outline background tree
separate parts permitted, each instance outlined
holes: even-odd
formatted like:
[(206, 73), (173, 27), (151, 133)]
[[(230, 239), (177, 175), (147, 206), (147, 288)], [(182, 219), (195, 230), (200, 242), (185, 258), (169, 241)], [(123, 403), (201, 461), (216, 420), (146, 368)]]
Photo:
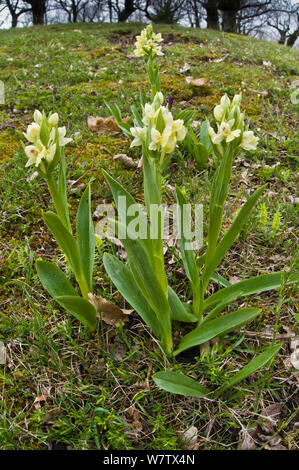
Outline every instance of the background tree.
[(23, 1), (17, 0), (1, 0), (0, 3), (0, 11), (4, 11), (5, 9), (8, 11), (11, 18), (11, 27), (15, 27), (17, 26), (19, 17), (23, 14), (30, 11), (31, 9), (26, 7)]
[(31, 12), (33, 25), (42, 25), (44, 24), (45, 14), (46, 14), (48, 1), (46, 0), (24, 0), (24, 3), (30, 5), (29, 11)]
[(268, 14), (266, 20), (268, 26), (273, 29), (278, 33), (279, 37), (278, 43), (292, 47), (297, 39), (299, 35), (299, 4), (292, 4), (292, 2), (288, 0), (277, 0), (272, 3), (274, 3), (274, 7), (273, 11)]
[(81, 11), (83, 11), (86, 6), (87, 6), (89, 2), (85, 0), (57, 0), (58, 5), (67, 13), (68, 17), (68, 21), (71, 22), (76, 23), (78, 20), (79, 15)]
[(175, 24), (186, 14), (186, 9), (188, 6), (186, 0), (147, 0), (144, 5), (139, 4), (138, 8), (145, 13), (146, 18), (154, 23)]

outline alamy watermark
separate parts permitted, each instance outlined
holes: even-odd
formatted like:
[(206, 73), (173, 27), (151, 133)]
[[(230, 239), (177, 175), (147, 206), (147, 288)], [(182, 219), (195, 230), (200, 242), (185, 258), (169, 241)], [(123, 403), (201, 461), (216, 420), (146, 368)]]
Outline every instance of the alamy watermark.
[(119, 196), (117, 205), (121, 223), (117, 222), (116, 217), (116, 212), (114, 206), (110, 204), (102, 204), (97, 207), (96, 212), (97, 216), (101, 219), (96, 225), (95, 232), (96, 236), (101, 239), (112, 239), (117, 238), (121, 241), (127, 239), (157, 239), (161, 238), (167, 240), (171, 238), (183, 241), (185, 250), (196, 250), (202, 247), (203, 241), (203, 208), (202, 204), (195, 204), (192, 208), (191, 204), (184, 204), (182, 207), (176, 204), (169, 205), (163, 204), (151, 204), (149, 210), (151, 223), (150, 224), (144, 207), (138, 204), (127, 205), (127, 201), (125, 196)]
[(6, 360), (6, 349), (4, 344), (1, 340), (0, 342), (0, 365), (3, 364), (5, 364)]
[(0, 104), (5, 104), (5, 87), (4, 82), (0, 81)]
[(291, 94), (291, 100), (292, 104), (298, 104), (299, 102), (299, 80), (294, 80), (291, 85), (291, 89), (294, 89)]

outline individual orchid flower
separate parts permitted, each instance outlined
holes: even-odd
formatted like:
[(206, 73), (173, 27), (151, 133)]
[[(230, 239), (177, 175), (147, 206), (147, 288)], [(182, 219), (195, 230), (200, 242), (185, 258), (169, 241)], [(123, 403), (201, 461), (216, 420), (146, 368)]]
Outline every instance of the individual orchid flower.
[(253, 131), (245, 131), (243, 134), (241, 143), (241, 147), (246, 150), (256, 150), (259, 139), (258, 137), (254, 136), (254, 135)]
[(26, 133), (23, 133), (27, 140), (32, 143), (39, 139), (40, 135), (40, 125), (35, 122), (31, 123), (33, 124), (28, 125)]

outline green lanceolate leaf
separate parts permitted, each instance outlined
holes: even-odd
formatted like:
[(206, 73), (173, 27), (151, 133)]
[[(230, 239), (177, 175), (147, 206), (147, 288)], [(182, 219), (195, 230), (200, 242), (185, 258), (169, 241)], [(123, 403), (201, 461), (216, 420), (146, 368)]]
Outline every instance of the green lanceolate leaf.
[[(124, 246), (127, 252), (129, 265), (136, 283), (147, 301), (155, 313), (159, 321), (161, 328), (160, 338), (171, 337), (170, 309), (166, 295), (157, 277), (152, 264), (152, 261), (139, 239), (133, 239), (129, 230), (127, 238), (122, 240)], [(118, 222), (118, 226), (122, 225)]]
[(82, 270), (90, 292), (92, 292), (92, 283), (94, 263), (95, 247), (94, 227), (91, 215), (91, 196), (90, 185), (89, 183), (81, 198), (77, 215), (77, 232), (76, 230), (78, 248), (81, 260)]
[(222, 335), (231, 331), (254, 319), (261, 311), (260, 309), (250, 308), (244, 308), (215, 319), (211, 320), (199, 325), (191, 332), (184, 336), (179, 344), (178, 349), (173, 353), (176, 355), (185, 350), (204, 343), (217, 336)]
[[(226, 152), (223, 157), (216, 171), (212, 186), (210, 205), (209, 218), (208, 241), (208, 245), (205, 259), (209, 266), (215, 254), (215, 251), (221, 230), (224, 205), (227, 197), (233, 159), (233, 153)], [(203, 288), (205, 292), (209, 279), (208, 270), (206, 265), (203, 272)], [(212, 269), (211, 275), (214, 271)]]
[[(192, 242), (190, 241), (191, 235), (190, 233), (191, 229), (190, 220), (185, 220), (184, 206), (188, 203), (179, 188), (177, 186), (176, 191), (176, 197), (178, 208), (178, 212), (177, 217), (180, 248), (182, 258), (184, 266), (187, 276), (196, 289), (199, 285), (199, 271), (197, 267), (196, 261), (193, 250), (187, 248), (187, 244)], [(188, 233), (186, 238), (186, 230)]]
[(160, 336), (160, 331), (158, 319), (139, 289), (129, 268), (117, 258), (111, 254), (105, 253), (103, 257), (104, 266), (109, 276), (114, 284), (121, 294), (140, 316), (143, 320), (153, 331), (156, 336)]
[(112, 105), (105, 102), (106, 107), (107, 107), (111, 114), (115, 119), (116, 120), (119, 127), (122, 131), (128, 138), (132, 138), (132, 135), (130, 131), (130, 124), (122, 120), (122, 118), (120, 110), (118, 106), (116, 105)]
[(174, 291), (169, 285), (168, 288), (168, 303), (169, 301), (171, 319), (177, 321), (188, 323), (191, 323), (199, 321), (197, 317), (191, 313), (191, 311), (190, 307), (182, 302)]
[(79, 296), (70, 282), (65, 275), (55, 264), (41, 260), (36, 260), (36, 267), (38, 275), (42, 284), (52, 297), (65, 296)]
[[(236, 292), (240, 292), (239, 297), (250, 295), (266, 291), (273, 289), (279, 288), (281, 284), (282, 276), (286, 273), (280, 272), (273, 273), (259, 276), (244, 280), (223, 289), (221, 289), (214, 294), (207, 298), (204, 302), (203, 308), (205, 310), (211, 306), (216, 304), (219, 302), (225, 302), (231, 296)], [(285, 284), (297, 283), (299, 280), (299, 276), (291, 275)]]
[(52, 233), (56, 240), (58, 244), (66, 256), (68, 262), (75, 275), (77, 281), (80, 287), (83, 296), (87, 298), (89, 292), (89, 288), (84, 276), (81, 263), (80, 255), (77, 243), (75, 239), (72, 235), (59, 219), (57, 215), (52, 212), (48, 212), (44, 214), (44, 218), (45, 222), (49, 229)]
[(201, 125), (200, 132), (200, 142), (206, 149), (208, 153), (208, 156), (211, 152), (211, 143), (208, 131), (209, 127), (209, 125), (208, 121), (204, 121)]
[(218, 283), (218, 284), (223, 286), (226, 287), (230, 286), (232, 284), (229, 281), (222, 276), (216, 273), (213, 273), (211, 277), (211, 278), (213, 281)]
[(87, 300), (83, 298), (78, 296), (65, 295), (63, 296), (59, 296), (54, 299), (67, 310), (73, 314), (80, 322), (88, 327), (92, 331), (96, 330), (97, 322), (96, 315), (96, 311), (93, 305)]
[(153, 266), (160, 283), (163, 288), (166, 296), (167, 292), (167, 280), (164, 265), (163, 242), (163, 233), (164, 215), (161, 197), (161, 175), (157, 165), (151, 161), (147, 150), (145, 146), (143, 146), (143, 163), (144, 185), (144, 193), (145, 203), (152, 231), (151, 236), (153, 259)]
[(65, 160), (64, 151), (62, 148), (60, 158), (60, 165), (58, 181), (58, 191), (62, 204), (64, 208), (66, 226), (72, 234), (72, 230), (70, 222), (69, 215), (67, 199), (66, 177), (66, 165)]
[(136, 122), (139, 127), (143, 127), (144, 125), (142, 121), (142, 117), (139, 112), (139, 111), (136, 106), (137, 105), (132, 105), (131, 107), (131, 111), (134, 117)]
[[(137, 217), (139, 221), (139, 229), (142, 224), (144, 235), (144, 239), (140, 238), (141, 242), (144, 246), (151, 257), (152, 253), (152, 243), (150, 237), (150, 230), (146, 215), (143, 212), (141, 207), (137, 203), (133, 197), (123, 188), (121, 184), (111, 177), (108, 173), (103, 170), (104, 175), (107, 182), (112, 192), (113, 196), (118, 212), (119, 217), (122, 223), (126, 226), (135, 223)], [(130, 214), (130, 209), (133, 205), (138, 210), (138, 214)]]
[(235, 219), (232, 225), (219, 244), (215, 250), (214, 254), (209, 258), (205, 266), (203, 273), (203, 280), (205, 287), (209, 280), (216, 269), (234, 242), (237, 238), (241, 230), (247, 221), (252, 210), (265, 187), (265, 185), (257, 190), (252, 195), (243, 206), (238, 215)]
[(49, 211), (44, 214), (44, 219), (46, 224), (51, 232), (70, 263), (73, 270), (75, 274), (81, 272), (81, 265), (78, 247), (75, 239), (65, 227), (55, 213)]
[(240, 371), (234, 375), (232, 379), (220, 387), (215, 394), (215, 397), (217, 397), (226, 390), (231, 387), (248, 377), (268, 363), (278, 352), (281, 347), (281, 343), (277, 343), (277, 344), (270, 346), (265, 351), (258, 355), (253, 359), (244, 367)]
[(209, 321), (215, 317), (220, 313), (223, 312), (226, 307), (232, 304), (235, 300), (241, 296), (242, 292), (240, 291), (234, 291), (231, 295), (227, 297), (225, 301), (217, 303), (215, 307), (206, 315), (202, 322), (203, 323)]
[(191, 378), (180, 373), (174, 372), (159, 372), (154, 375), (153, 379), (157, 386), (162, 389), (174, 394), (178, 394), (190, 397), (202, 397), (207, 395), (211, 392), (209, 390), (201, 385), (195, 380)]
[(204, 167), (208, 166), (207, 165), (208, 159), (210, 154), (206, 147), (202, 144), (200, 143), (198, 147), (199, 161), (200, 165)]

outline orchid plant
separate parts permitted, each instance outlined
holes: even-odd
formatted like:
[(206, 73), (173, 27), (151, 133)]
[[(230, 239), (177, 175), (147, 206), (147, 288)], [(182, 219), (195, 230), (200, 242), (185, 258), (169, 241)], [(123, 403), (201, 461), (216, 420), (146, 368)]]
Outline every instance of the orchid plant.
[[(39, 259), (36, 263), (37, 272), (42, 284), (52, 297), (66, 310), (78, 319), (93, 332), (97, 326), (96, 310), (89, 300), (89, 294), (92, 294), (92, 281), (94, 258), (94, 229), (91, 214), (90, 204), (91, 194), (89, 184), (82, 196), (77, 213), (76, 238), (74, 237), (71, 226), (67, 199), (66, 168), (64, 148), (72, 139), (66, 137), (66, 127), (58, 127), (59, 115), (55, 113), (47, 116), (36, 109), (34, 116), (34, 121), (28, 127), (25, 136), (29, 143), (24, 149), (27, 159), (26, 167), (34, 165), (38, 173), (46, 182), (53, 200), (56, 212), (48, 211), (43, 215), (46, 224), (64, 253), (67, 265), (73, 273), (82, 295), (78, 294), (64, 273), (56, 264)], [(55, 173), (58, 167), (58, 180), (55, 182)]]
[[(232, 285), (215, 271), (239, 235), (265, 187), (258, 188), (247, 200), (227, 231), (222, 235), (224, 208), (227, 200), (234, 159), (241, 149), (248, 151), (257, 149), (258, 139), (245, 123), (245, 117), (241, 109), (241, 95), (236, 95), (232, 101), (225, 94), (214, 110), (217, 129), (213, 128), (207, 119), (202, 125), (199, 143), (189, 125), (193, 115), (191, 111), (184, 111), (174, 116), (161, 90), (157, 58), (162, 55), (162, 34), (155, 34), (150, 24), (137, 38), (135, 52), (136, 57), (145, 57), (147, 61), (146, 69), (151, 87), (151, 99), (141, 93), (141, 111), (133, 105), (134, 126), (123, 120), (118, 106), (107, 105), (124, 134), (132, 140), (131, 147), (139, 147), (142, 154), (145, 212), (121, 184), (104, 171), (104, 175), (113, 195), (118, 211), (118, 220), (114, 222), (127, 253), (127, 265), (112, 254), (105, 253), (103, 259), (106, 271), (119, 291), (157, 337), (166, 356), (171, 359), (187, 349), (200, 345), (234, 330), (255, 319), (262, 311), (257, 308), (243, 308), (231, 311), (235, 301), (243, 297), (280, 287), (284, 283), (298, 282), (298, 277), (285, 278), (283, 271), (262, 275), (238, 282)], [(36, 110), (33, 122), (24, 134), (30, 145), (25, 147), (25, 153), (28, 159), (26, 166), (35, 165), (39, 174), (46, 181), (54, 203), (56, 213), (49, 211), (44, 214), (44, 220), (65, 255), (66, 262), (76, 279), (81, 295), (77, 291), (61, 269), (54, 264), (41, 260), (37, 260), (37, 272), (44, 287), (56, 301), (93, 331), (96, 329), (96, 310), (92, 293), (92, 278), (94, 266), (94, 229), (91, 216), (90, 183), (82, 196), (77, 213), (76, 238), (71, 227), (67, 198), (64, 146), (70, 142), (64, 127), (58, 127), (59, 118), (56, 112), (48, 116)], [(162, 174), (178, 147), (187, 143), (188, 148), (197, 149), (201, 163), (205, 165), (210, 154), (215, 156), (216, 169), (211, 189), (208, 231), (204, 245), (205, 253), (194, 251), (186, 225), (189, 221), (184, 220), (184, 211), (187, 201), (182, 191), (176, 187), (177, 219), (180, 254), (192, 293), (192, 303), (187, 303), (180, 298), (169, 284), (164, 262), (163, 239), (164, 218)], [(190, 396), (206, 396), (210, 391), (189, 377), (170, 371), (156, 373), (154, 380), (162, 389)], [(278, 351), (281, 345), (275, 342), (254, 358), (229, 381), (216, 390), (216, 396), (265, 365)], [(181, 338), (178, 346), (174, 350), (172, 335), (176, 322), (185, 322), (194, 325), (193, 329)], [(220, 287), (214, 294), (208, 296), (208, 287), (211, 280), (218, 282)], [(144, 236), (136, 235), (135, 227), (145, 227)], [(58, 168), (58, 180), (54, 179)]]
[[(227, 95), (223, 96), (220, 104), (215, 107), (214, 114), (217, 124), (217, 131), (205, 120), (206, 147), (217, 157), (217, 167), (211, 190), (208, 233), (205, 245), (207, 251), (200, 256), (190, 248), (184, 230), (183, 209), (187, 202), (181, 190), (176, 187), (176, 198), (178, 210), (178, 227), (181, 257), (193, 294), (192, 306), (182, 301), (168, 283), (164, 264), (163, 245), (163, 210), (157, 218), (153, 216), (153, 208), (162, 205), (162, 171), (170, 161), (179, 141), (183, 142), (188, 132), (183, 119), (175, 119), (164, 101), (160, 86), (158, 68), (155, 62), (158, 55), (163, 54), (150, 25), (141, 34), (137, 39), (135, 55), (147, 57), (147, 70), (151, 87), (152, 101), (148, 103), (142, 102), (142, 115), (133, 107), (135, 127), (124, 127), (126, 135), (133, 137), (131, 147), (141, 147), (143, 165), (144, 195), (146, 214), (140, 209), (138, 216), (139, 223), (147, 224), (147, 234), (156, 233), (155, 237), (137, 238), (131, 229), (132, 218), (127, 214), (136, 201), (119, 183), (106, 173), (104, 173), (119, 211), (118, 229), (127, 236), (121, 239), (127, 252), (128, 266), (113, 255), (104, 253), (104, 266), (111, 279), (120, 292), (158, 337), (166, 355), (171, 358), (192, 347), (200, 345), (240, 327), (256, 318), (262, 311), (257, 308), (244, 308), (225, 314), (227, 308), (240, 298), (279, 287), (284, 280), (284, 272), (279, 272), (258, 276), (232, 285), (216, 273), (217, 268), (243, 228), (265, 187), (258, 188), (244, 204), (227, 232), (221, 235), (224, 211), (234, 159), (241, 149), (255, 150), (259, 139), (244, 124), (245, 115), (241, 111), (241, 95), (236, 95), (231, 102)], [(153, 378), (159, 386), (171, 392), (194, 396), (205, 396), (209, 391), (188, 377), (174, 372), (160, 372)], [(278, 342), (257, 356), (234, 377), (230, 384), (225, 384), (218, 392), (238, 382), (264, 365), (276, 354), (280, 347)], [(191, 332), (182, 337), (177, 348), (173, 349), (172, 332), (173, 321), (192, 323), (196, 326)], [(211, 280), (216, 280), (223, 288), (206, 298), (208, 285)], [(110, 107), (122, 127), (120, 111)], [(125, 209), (119, 205), (119, 195), (126, 199)], [(299, 279), (290, 278), (287, 282), (294, 282)], [(158, 35), (159, 43), (162, 36)]]

